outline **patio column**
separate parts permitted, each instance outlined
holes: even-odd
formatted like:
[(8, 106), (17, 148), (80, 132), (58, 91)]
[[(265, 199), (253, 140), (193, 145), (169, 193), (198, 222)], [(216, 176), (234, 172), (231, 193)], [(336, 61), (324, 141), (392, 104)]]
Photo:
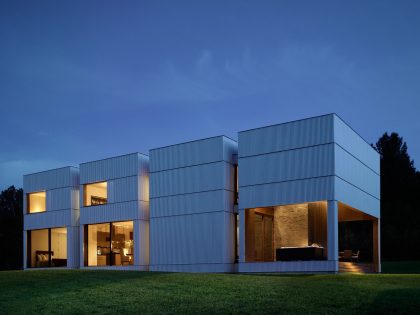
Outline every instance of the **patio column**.
[(329, 200), (327, 208), (327, 229), (328, 241), (327, 245), (328, 253), (328, 260), (336, 262), (335, 270), (338, 271), (338, 202), (335, 200)]
[(381, 271), (380, 250), (380, 219), (374, 219), (373, 222), (373, 253), (374, 271), (380, 273)]
[(239, 214), (239, 260), (240, 263), (244, 263), (245, 261), (245, 213), (244, 209), (240, 209), (238, 210)]

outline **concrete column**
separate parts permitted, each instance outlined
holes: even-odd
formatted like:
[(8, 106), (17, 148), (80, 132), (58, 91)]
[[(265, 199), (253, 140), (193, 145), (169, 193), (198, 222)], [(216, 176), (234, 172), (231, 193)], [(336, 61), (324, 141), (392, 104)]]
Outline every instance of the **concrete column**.
[(23, 269), (27, 268), (28, 267), (27, 264), (27, 232), (25, 229), (23, 232)]
[(240, 263), (244, 263), (245, 261), (245, 210), (243, 209), (239, 209), (238, 214), (239, 212), (239, 261)]
[(380, 219), (374, 219), (373, 224), (373, 255), (374, 271), (380, 273), (381, 271), (381, 264), (380, 237)]
[(335, 267), (335, 271), (338, 271), (338, 203), (335, 199), (328, 202), (327, 211), (327, 228), (328, 242), (327, 246), (328, 252), (328, 260), (336, 262)]
[(79, 228), (79, 240), (78, 238), (79, 244), (79, 266), (81, 267), (85, 267), (84, 262), (84, 225), (80, 225)]
[(134, 238), (134, 265), (147, 266), (149, 265), (149, 221), (143, 220), (134, 220), (133, 222), (134, 228), (133, 226)]

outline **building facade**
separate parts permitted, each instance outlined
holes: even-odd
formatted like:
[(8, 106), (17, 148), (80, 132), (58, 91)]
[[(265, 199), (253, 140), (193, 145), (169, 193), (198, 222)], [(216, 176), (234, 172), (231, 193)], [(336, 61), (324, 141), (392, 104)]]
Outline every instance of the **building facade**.
[[(151, 149), (148, 156), (137, 153), (80, 164), (80, 168), (64, 168), (24, 176), (25, 210), (25, 268), (61, 267), (78, 268), (104, 268), (188, 272), (340, 272), (342, 262), (370, 265), (371, 271), (380, 272), (380, 174), (378, 153), (336, 114), (331, 114), (239, 132), (238, 141), (222, 136)], [(349, 239), (346, 234), (350, 230), (364, 232), (365, 240)], [(66, 230), (66, 250), (62, 249), (63, 239)]]

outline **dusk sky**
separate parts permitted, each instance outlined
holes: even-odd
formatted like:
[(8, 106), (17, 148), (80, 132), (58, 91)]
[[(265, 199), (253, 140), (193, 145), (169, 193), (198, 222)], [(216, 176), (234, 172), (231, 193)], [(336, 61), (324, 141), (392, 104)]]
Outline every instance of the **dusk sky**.
[(370, 143), (374, 143), (385, 131), (397, 131), (407, 141), (410, 154), (420, 168), (420, 1), (103, 1), (14, 1), (0, 1), (0, 190), (12, 185), (22, 187), (22, 174), (45, 170), (138, 151), (147, 154), (149, 149), (196, 139), (224, 134), (236, 140), (238, 131), (333, 112), (337, 113)]

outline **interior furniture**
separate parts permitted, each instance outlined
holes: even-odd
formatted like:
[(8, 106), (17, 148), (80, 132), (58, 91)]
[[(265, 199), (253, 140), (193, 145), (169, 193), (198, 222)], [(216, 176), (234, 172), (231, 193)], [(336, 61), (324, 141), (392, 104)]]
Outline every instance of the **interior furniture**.
[(305, 261), (310, 260), (324, 260), (324, 248), (322, 247), (306, 246), (308, 247), (282, 247), (276, 249), (276, 261), (297, 261), (301, 260)]

